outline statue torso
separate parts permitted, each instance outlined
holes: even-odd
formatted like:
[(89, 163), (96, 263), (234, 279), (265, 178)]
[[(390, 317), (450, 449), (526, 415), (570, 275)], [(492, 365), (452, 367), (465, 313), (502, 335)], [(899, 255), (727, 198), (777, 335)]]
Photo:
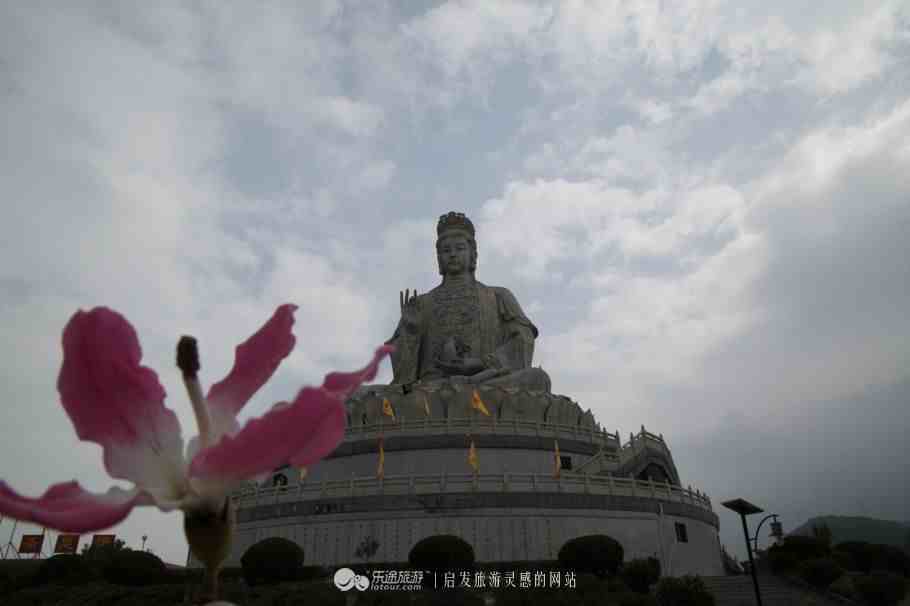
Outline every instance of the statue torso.
[(393, 356), (394, 384), (406, 385), (415, 381), (430, 382), (447, 378), (453, 371), (437, 367), (437, 360), (451, 358), (480, 359), (485, 369), (472, 376), (483, 382), (514, 386), (521, 385), (531, 389), (549, 391), (549, 379), (542, 370), (531, 368), (534, 340), (537, 336), (537, 329), (523, 313), (513, 295), (504, 288), (490, 287), (474, 280), (467, 281), (449, 280), (417, 298), (419, 313), (412, 323), (400, 324), (391, 342), (397, 347)]
[(434, 361), (442, 356), (446, 341), (453, 340), (459, 356), (481, 358), (494, 350), (497, 333), (497, 323), (495, 295), (492, 289), (476, 281), (466, 282), (443, 282), (424, 297), (424, 332), (422, 336), (419, 377), (423, 379), (441, 378), (446, 374), (435, 366)]

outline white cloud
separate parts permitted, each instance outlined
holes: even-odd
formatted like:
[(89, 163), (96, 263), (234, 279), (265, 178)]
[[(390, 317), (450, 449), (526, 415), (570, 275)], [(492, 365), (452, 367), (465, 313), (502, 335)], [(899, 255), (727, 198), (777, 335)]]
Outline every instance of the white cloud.
[[(830, 205), (832, 200), (826, 193), (851, 164), (862, 161), (883, 152), (893, 155), (896, 162), (900, 163), (907, 160), (910, 147), (907, 142), (907, 136), (910, 131), (910, 102), (905, 101), (886, 114), (874, 114), (868, 117), (865, 124), (823, 128), (806, 134), (795, 144), (781, 163), (779, 170), (755, 182), (756, 194), (772, 205), (807, 204), (817, 204)], [(799, 195), (784, 195), (783, 190), (800, 191)]]
[(894, 44), (905, 52), (910, 41), (909, 12), (906, 4), (901, 2), (885, 2), (834, 28), (816, 32), (802, 42), (800, 52), (809, 67), (799, 76), (808, 85), (824, 94), (836, 94), (843, 93), (870, 80), (880, 77), (886, 70), (902, 61), (899, 54), (894, 54)]
[(404, 27), (404, 33), (429, 51), (431, 57), (449, 78), (456, 77), (463, 71), (473, 71), (490, 64), (508, 60), (526, 44), (527, 38), (542, 28), (551, 16), (549, 9), (524, 2), (510, 1), (492, 3), (475, 0), (462, 0), (443, 4), (418, 17)]
[(662, 123), (673, 117), (673, 110), (668, 103), (663, 102), (653, 99), (647, 99), (637, 100), (633, 97), (628, 99), (627, 102), (641, 117), (647, 120), (652, 124), (657, 125)]
[(609, 263), (621, 265), (640, 257), (677, 257), (704, 239), (731, 239), (739, 231), (739, 216), (744, 205), (742, 194), (727, 186), (707, 185), (679, 191), (651, 190), (640, 194), (626, 189), (611, 187), (601, 180), (572, 182), (540, 180), (534, 183), (516, 182), (508, 184), (502, 198), (487, 201), (483, 209), (484, 230), (496, 253), (516, 261), (522, 274), (529, 278), (544, 279), (553, 263), (566, 260), (591, 261), (600, 254), (609, 253)]

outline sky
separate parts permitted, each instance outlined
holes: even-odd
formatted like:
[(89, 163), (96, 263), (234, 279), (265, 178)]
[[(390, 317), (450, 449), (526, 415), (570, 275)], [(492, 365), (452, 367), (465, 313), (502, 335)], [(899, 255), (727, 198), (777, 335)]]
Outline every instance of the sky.
[[(534, 360), (550, 373), (554, 392), (573, 397), (607, 429), (627, 435), (643, 426), (666, 437), (684, 483), (708, 492), (720, 517), (722, 543), (744, 556), (741, 525), (719, 502), (740, 496), (780, 516), (786, 530), (822, 513), (910, 520), (910, 262), (910, 5), (894, 1), (716, 0), (561, 2), (315, 2), (1, 3), (0, 8), (0, 380), (6, 400), (0, 415), (0, 477), (29, 496), (74, 477), (95, 492), (110, 486), (96, 444), (79, 442), (55, 392), (64, 324), (78, 310), (104, 305), (124, 313), (139, 333), (146, 365), (156, 370), (189, 439), (196, 426), (172, 356), (180, 334), (198, 337), (205, 385), (220, 380), (231, 366), (233, 350), (285, 302), (296, 303), (297, 348), (241, 417), (255, 417), (331, 370), (359, 368), (396, 327), (400, 289), (427, 291), (439, 283), (434, 250), (436, 220), (450, 210), (465, 212), (477, 226), (479, 281), (510, 288), (540, 330)], [(147, 546), (170, 563), (187, 559), (180, 516), (142, 508), (114, 530), (133, 548), (148, 534)], [(12, 524), (0, 522), (0, 542), (5, 543)], [(386, 362), (379, 381), (392, 379)]]

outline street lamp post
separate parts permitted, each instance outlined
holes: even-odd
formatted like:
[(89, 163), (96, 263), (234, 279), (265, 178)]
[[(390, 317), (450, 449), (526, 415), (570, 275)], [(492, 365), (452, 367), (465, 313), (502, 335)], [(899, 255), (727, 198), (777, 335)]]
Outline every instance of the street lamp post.
[(763, 512), (762, 509), (740, 498), (729, 501), (723, 502), (723, 506), (739, 514), (741, 518), (750, 566), (750, 570), (753, 582), (757, 602), (757, 606), (762, 606), (761, 596), (753, 557), (750, 537), (745, 516)]
[(148, 538), (147, 535), (143, 535), (142, 538), (142, 551), (145, 551), (145, 546), (147, 538)]
[(769, 514), (760, 521), (756, 529), (755, 535), (752, 539), (754, 543), (754, 550), (757, 554), (759, 550), (758, 540), (760, 535), (760, 528), (768, 519), (772, 519), (771, 527), (773, 531), (771, 535), (778, 539), (782, 536), (782, 528), (780, 523), (777, 519), (780, 514)]

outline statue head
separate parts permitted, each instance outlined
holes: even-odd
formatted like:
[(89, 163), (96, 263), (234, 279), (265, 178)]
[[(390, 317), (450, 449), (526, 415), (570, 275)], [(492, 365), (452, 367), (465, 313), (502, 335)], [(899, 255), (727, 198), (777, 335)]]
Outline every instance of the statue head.
[(465, 272), (475, 273), (477, 259), (477, 249), (474, 226), (470, 220), (462, 213), (450, 212), (441, 216), (437, 225), (437, 239), (436, 246), (439, 271), (440, 275), (457, 274)]

